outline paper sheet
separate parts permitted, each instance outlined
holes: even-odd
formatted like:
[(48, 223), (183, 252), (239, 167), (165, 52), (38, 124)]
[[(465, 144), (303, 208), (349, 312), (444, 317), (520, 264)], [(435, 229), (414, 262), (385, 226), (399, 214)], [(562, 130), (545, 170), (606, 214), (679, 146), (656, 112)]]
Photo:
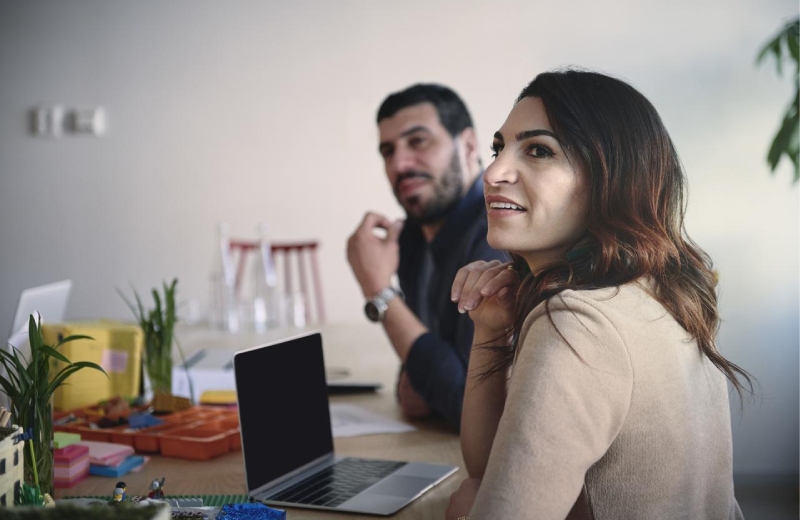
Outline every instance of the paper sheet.
[(331, 424), (334, 438), (379, 434), (384, 433), (400, 433), (413, 431), (417, 429), (408, 424), (384, 417), (357, 406), (340, 403), (330, 404)]
[(190, 397), (189, 377), (191, 377), (195, 400), (199, 400), (203, 392), (210, 390), (236, 390), (234, 370), (230, 370), (205, 368), (190, 368), (188, 376), (186, 370), (182, 367), (173, 367), (172, 392), (175, 396)]

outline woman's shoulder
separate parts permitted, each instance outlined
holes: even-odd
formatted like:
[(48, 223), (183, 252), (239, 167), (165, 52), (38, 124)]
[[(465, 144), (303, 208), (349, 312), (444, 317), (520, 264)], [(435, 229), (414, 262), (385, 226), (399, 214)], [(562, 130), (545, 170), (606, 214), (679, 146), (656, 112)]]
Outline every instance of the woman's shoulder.
[(640, 280), (617, 286), (592, 289), (567, 289), (553, 296), (541, 303), (530, 312), (522, 328), (523, 333), (540, 320), (564, 322), (586, 322), (581, 317), (600, 323), (606, 322), (610, 326), (623, 325), (619, 322), (646, 316), (648, 320), (663, 315), (665, 310), (653, 295), (654, 291), (652, 283), (646, 280)]
[(643, 287), (624, 285), (599, 289), (565, 290), (539, 305), (528, 315), (520, 332), (519, 348), (516, 361), (520, 364), (540, 364), (554, 359), (563, 360), (553, 366), (567, 367), (573, 365), (562, 361), (576, 359), (585, 365), (609, 374), (623, 375), (627, 378), (632, 377), (630, 353), (626, 338), (629, 330), (633, 325), (628, 316), (637, 311), (649, 297)]

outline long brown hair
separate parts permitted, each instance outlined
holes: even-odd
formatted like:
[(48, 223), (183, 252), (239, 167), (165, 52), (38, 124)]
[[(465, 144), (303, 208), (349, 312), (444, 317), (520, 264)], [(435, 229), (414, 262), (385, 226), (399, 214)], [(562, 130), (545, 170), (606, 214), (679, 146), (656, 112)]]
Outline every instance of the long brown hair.
[(563, 290), (614, 287), (646, 278), (655, 281), (655, 289), (651, 293), (693, 338), (701, 352), (724, 373), (740, 394), (744, 388), (737, 375), (743, 377), (752, 394), (753, 384), (748, 373), (722, 356), (714, 344), (720, 321), (717, 308), (716, 278), (710, 257), (689, 238), (684, 227), (685, 199), (685, 175), (675, 148), (654, 106), (638, 91), (623, 81), (595, 72), (570, 69), (539, 74), (522, 92), (516, 102), (527, 97), (541, 98), (555, 134), (572, 161), (576, 161), (588, 177), (590, 192), (585, 233), (563, 258), (531, 275), (523, 259), (515, 256), (515, 263), (522, 276), (516, 300), (515, 319), (510, 331), (511, 347), (491, 347), (504, 352), (499, 363), (490, 369), (489, 374), (508, 368), (513, 362), (523, 322), (533, 309), (544, 301), (549, 317), (549, 300)]

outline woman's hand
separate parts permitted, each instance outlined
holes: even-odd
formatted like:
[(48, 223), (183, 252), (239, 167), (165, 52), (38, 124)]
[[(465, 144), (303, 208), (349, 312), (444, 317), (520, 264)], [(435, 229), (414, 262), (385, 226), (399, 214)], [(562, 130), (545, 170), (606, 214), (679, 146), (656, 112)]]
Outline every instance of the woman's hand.
[(446, 510), (446, 520), (457, 520), (458, 518), (467, 516), (470, 512), (481, 483), (481, 479), (470, 478), (463, 481), (459, 489), (451, 495), (449, 504)]
[(476, 343), (494, 340), (503, 335), (514, 320), (514, 307), (516, 290), (519, 284), (519, 276), (509, 262), (503, 263), (496, 259), (489, 262), (477, 261), (469, 264), (459, 270), (454, 280), (451, 293), (451, 299), (458, 304), (459, 312), (468, 312), (475, 325), (475, 335)]

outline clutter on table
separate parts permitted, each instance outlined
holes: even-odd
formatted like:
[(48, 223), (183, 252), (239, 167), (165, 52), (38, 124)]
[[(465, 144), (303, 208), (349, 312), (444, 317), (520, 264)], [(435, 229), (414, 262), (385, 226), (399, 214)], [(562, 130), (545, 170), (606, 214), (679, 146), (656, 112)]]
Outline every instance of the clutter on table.
[(62, 448), (58, 448), (54, 449), (54, 487), (59, 488), (64, 488), (74, 486), (86, 478), (89, 474), (90, 463), (89, 454), (89, 447), (76, 443), (72, 443)]
[[(161, 504), (168, 505), (171, 510), (171, 519), (241, 520), (287, 520), (287, 514), (284, 510), (272, 508), (260, 503), (254, 502), (246, 495), (237, 495), (163, 496), (159, 499), (135, 494), (130, 495), (126, 492), (127, 488), (124, 482), (118, 482), (115, 487), (111, 496), (66, 497), (58, 501), (58, 507), (91, 508), (93, 511), (105, 505), (118, 512)], [(163, 490), (164, 478), (152, 480)]]
[(69, 422), (57, 423), (53, 428), (59, 432), (79, 434), (83, 441), (114, 443), (129, 446), (131, 456), (134, 452), (147, 454), (156, 453), (164, 456), (200, 460), (208, 460), (242, 448), (237, 410), (210, 406), (196, 406), (174, 413), (155, 415), (145, 406), (131, 408), (128, 415), (108, 416), (101, 407), (92, 406), (69, 411), (65, 416), (73, 416)]
[[(69, 384), (58, 386), (53, 395), (53, 409), (58, 410), (66, 410), (94, 405), (100, 400), (108, 400), (118, 396), (137, 396), (140, 392), (141, 359), (143, 344), (143, 332), (138, 326), (109, 320), (101, 321), (42, 324), (42, 334), (45, 344), (54, 345), (62, 338), (73, 336), (87, 336), (94, 339), (79, 339), (65, 343), (59, 347), (59, 352), (74, 363), (84, 361), (92, 362), (102, 367), (106, 373), (93, 370), (82, 370), (70, 375)], [(54, 360), (51, 369), (54, 373), (66, 366), (62, 361)]]
[(150, 487), (150, 491), (147, 495), (148, 498), (158, 499), (162, 499), (164, 495), (163, 488), (165, 480), (164, 476), (160, 481), (157, 479), (153, 480)]

